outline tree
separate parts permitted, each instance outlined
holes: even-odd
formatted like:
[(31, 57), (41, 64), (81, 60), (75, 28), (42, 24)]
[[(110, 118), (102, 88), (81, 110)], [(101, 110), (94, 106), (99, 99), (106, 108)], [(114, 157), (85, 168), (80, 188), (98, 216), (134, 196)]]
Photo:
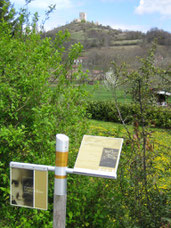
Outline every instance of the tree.
[[(107, 74), (107, 84), (114, 91), (115, 104), (120, 118), (127, 132), (126, 149), (126, 155), (128, 159), (122, 168), (121, 173), (119, 177), (121, 193), (122, 193), (122, 204), (129, 210), (128, 215), (131, 219), (129, 226), (142, 227), (161, 227), (162, 223), (167, 224), (167, 218), (169, 218), (169, 210), (167, 194), (167, 189), (165, 192), (160, 190), (157, 183), (157, 179), (163, 175), (160, 169), (157, 169), (155, 165), (155, 158), (162, 155), (162, 150), (155, 150), (152, 138), (152, 133), (149, 127), (151, 123), (147, 121), (147, 111), (151, 106), (155, 104), (155, 99), (153, 96), (151, 88), (155, 87), (159, 88), (166, 80), (158, 80), (165, 77), (165, 71), (155, 67), (154, 60), (155, 44), (150, 50), (147, 58), (140, 59), (141, 66), (136, 70), (129, 72), (124, 64), (117, 66), (114, 62), (111, 72)], [(121, 87), (132, 96), (133, 105), (136, 105), (136, 109), (133, 124), (133, 133), (128, 129), (123, 118), (117, 101), (116, 90)], [(163, 222), (164, 216), (166, 220)]]
[(171, 45), (171, 33), (165, 31), (157, 28), (153, 28), (151, 29), (148, 31), (147, 31), (146, 35), (145, 39), (146, 37), (147, 42), (151, 42), (155, 40), (156, 38), (158, 42), (161, 45), (169, 45), (167, 46)]

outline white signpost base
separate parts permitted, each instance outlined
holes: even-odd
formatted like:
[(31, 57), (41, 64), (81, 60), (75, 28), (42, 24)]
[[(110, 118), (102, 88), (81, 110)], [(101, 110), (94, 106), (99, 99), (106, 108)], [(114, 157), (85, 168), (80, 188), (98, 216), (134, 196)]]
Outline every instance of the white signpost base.
[(67, 189), (66, 191), (67, 186), (66, 171), (68, 159), (68, 158), (69, 138), (65, 135), (61, 134), (57, 134), (56, 137), (56, 153), (55, 170), (55, 174), (54, 193), (54, 202), (53, 221), (53, 228), (65, 228), (66, 218), (66, 201)]

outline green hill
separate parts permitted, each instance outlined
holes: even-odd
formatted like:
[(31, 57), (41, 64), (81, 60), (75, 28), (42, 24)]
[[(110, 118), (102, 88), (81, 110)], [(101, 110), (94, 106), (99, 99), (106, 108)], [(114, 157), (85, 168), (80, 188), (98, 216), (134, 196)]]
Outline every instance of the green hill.
[(50, 31), (48, 31), (46, 35), (51, 37), (54, 38), (56, 33), (61, 30), (63, 31), (67, 30), (70, 32), (71, 36), (71, 42), (81, 42), (84, 46), (85, 49), (96, 47), (103, 47), (129, 45), (141, 43), (145, 35), (141, 32), (123, 32), (120, 30), (113, 29), (109, 26), (105, 26), (96, 24), (92, 22), (78, 22), (74, 21), (69, 24), (54, 29)]
[(130, 65), (130, 68), (136, 68), (137, 64), (136, 57), (142, 57), (146, 56), (152, 41), (157, 38), (158, 44), (156, 55), (156, 63), (161, 67), (168, 69), (171, 61), (171, 33), (155, 28), (156, 29), (152, 29), (146, 33), (143, 33), (139, 31), (125, 31), (113, 29), (109, 26), (98, 25), (93, 22), (87, 22), (83, 21), (81, 22), (73, 21), (73, 22), (49, 31), (45, 35), (54, 39), (58, 31), (63, 31), (68, 30), (72, 36), (66, 45), (67, 48), (72, 44), (79, 42), (83, 44), (84, 48), (83, 55), (85, 57), (82, 64), (84, 69), (88, 69), (92, 72), (94, 69), (97, 74), (101, 72), (105, 72), (109, 70), (112, 60), (118, 63), (125, 62)]

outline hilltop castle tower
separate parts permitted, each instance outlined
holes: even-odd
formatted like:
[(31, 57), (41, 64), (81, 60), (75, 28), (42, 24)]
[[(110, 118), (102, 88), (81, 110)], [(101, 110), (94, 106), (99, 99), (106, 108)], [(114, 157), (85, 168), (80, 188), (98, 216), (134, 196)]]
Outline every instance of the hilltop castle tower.
[(80, 11), (79, 16), (80, 21), (84, 20), (85, 22), (87, 20), (87, 16), (85, 12), (81, 12)]

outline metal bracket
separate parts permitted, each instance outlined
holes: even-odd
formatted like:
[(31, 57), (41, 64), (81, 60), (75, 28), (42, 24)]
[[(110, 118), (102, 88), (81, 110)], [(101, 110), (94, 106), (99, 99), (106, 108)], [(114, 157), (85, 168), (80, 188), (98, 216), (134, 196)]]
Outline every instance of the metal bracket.
[[(55, 166), (40, 165), (36, 164), (25, 163), (15, 162), (10, 162), (10, 167), (13, 168), (20, 168), (33, 170), (46, 171), (53, 171), (54, 173), (55, 169)], [(69, 173), (74, 173), (74, 169), (68, 168), (66, 168), (66, 172)]]

